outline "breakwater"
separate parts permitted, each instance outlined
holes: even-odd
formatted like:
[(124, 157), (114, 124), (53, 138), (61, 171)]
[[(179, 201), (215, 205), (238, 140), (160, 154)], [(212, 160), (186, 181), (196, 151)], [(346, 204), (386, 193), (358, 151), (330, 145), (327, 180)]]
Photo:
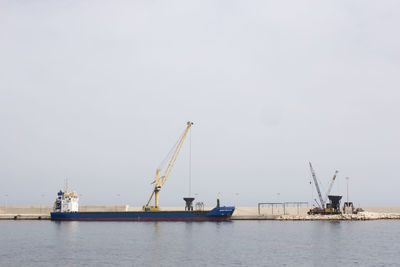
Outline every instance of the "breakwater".
[(368, 212), (360, 212), (356, 214), (349, 214), (327, 215), (268, 215), (246, 216), (233, 216), (232, 219), (237, 220), (269, 220), (292, 221), (305, 221), (326, 220), (331, 221), (335, 220), (337, 221), (356, 220), (360, 221), (361, 220), (369, 220), (392, 219), (400, 219), (400, 213), (390, 213)]
[[(324, 215), (307, 215), (307, 211), (311, 208), (307, 207), (295, 208), (277, 209), (263, 208), (259, 211), (257, 207), (237, 207), (232, 217), (233, 220), (279, 220), (283, 221), (288, 220), (366, 220), (389, 219), (400, 219), (400, 207), (363, 207), (364, 212), (356, 214)], [(50, 213), (54, 207), (50, 206), (0, 206), (0, 219), (15, 220), (46, 220), (50, 219)], [(133, 207), (126, 205), (87, 205), (78, 207), (80, 211), (122, 211), (137, 211), (141, 210), (141, 207)], [(164, 207), (163, 210), (184, 210), (184, 207)]]

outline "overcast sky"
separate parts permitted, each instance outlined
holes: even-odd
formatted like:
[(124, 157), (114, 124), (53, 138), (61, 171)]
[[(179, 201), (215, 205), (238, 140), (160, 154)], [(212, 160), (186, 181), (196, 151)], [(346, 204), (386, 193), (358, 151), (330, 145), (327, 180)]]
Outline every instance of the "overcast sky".
[[(81, 204), (127, 204), (141, 207), (150, 196), (155, 170), (182, 133), (189, 119), (195, 123), (192, 128), (192, 194), (209, 206), (213, 206), (219, 191), (224, 204), (235, 204), (241, 206), (256, 206), (258, 202), (279, 201), (310, 201), (317, 196), (312, 184), (308, 162), (312, 162), (325, 192), (335, 170), (340, 170), (332, 193), (346, 195), (346, 177), (350, 177), (350, 199), (357, 205), (399, 205), (400, 171), (400, 68), (399, 1), (118, 1), (0, 1), (0, 204), (28, 205), (51, 204), (68, 176), (71, 188), (81, 194)], [(181, 198), (188, 195), (189, 149), (187, 140), (170, 176), (160, 194), (160, 206), (180, 206), (184, 204)]]

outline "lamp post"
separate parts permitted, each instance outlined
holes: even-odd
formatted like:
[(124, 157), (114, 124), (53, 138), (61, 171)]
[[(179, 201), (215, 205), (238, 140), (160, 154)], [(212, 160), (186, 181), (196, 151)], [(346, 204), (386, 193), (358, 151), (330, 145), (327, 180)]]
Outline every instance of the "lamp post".
[(239, 193), (235, 193), (236, 198), (235, 199), (235, 206), (239, 205), (238, 204)]
[(45, 195), (41, 194), (41, 198), (39, 208), (39, 213), (42, 214), (42, 211), (43, 197)]
[(347, 187), (347, 204), (349, 201), (349, 177), (346, 177)]
[(115, 195), (117, 196), (117, 205), (115, 206), (115, 210), (118, 211), (118, 204), (120, 200), (120, 194)]
[(313, 191), (314, 193), (313, 188), (312, 181), (311, 180), (309, 181), (311, 192), (311, 198), (310, 207), (313, 207)]
[[(277, 203), (281, 202), (280, 201), (280, 193), (277, 193)], [(279, 215), (279, 204), (277, 204), (277, 211)]]
[(8, 194), (5, 194), (5, 213), (7, 213), (8, 198)]

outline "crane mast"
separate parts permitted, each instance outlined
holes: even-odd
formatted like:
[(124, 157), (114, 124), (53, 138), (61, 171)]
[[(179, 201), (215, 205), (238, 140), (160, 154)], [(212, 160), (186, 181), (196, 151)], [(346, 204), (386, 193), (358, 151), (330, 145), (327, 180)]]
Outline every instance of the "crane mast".
[(331, 191), (337, 175), (338, 171), (337, 169), (334, 174), (333, 179), (332, 179), (328, 189), (327, 192), (326, 196), (325, 201), (326, 202), (328, 198), (328, 194), (329, 195)]
[[(187, 126), (174, 151), (167, 167), (164, 173), (160, 178), (160, 175), (161, 169), (157, 168), (156, 171), (156, 175), (154, 183), (154, 189), (147, 203), (143, 208), (144, 211), (150, 211), (159, 210), (159, 193), (162, 187), (165, 183), (171, 172), (177, 158), (184, 142), (189, 131), (191, 126), (193, 125), (193, 122), (188, 121), (190, 122), (187, 122)], [(153, 197), (154, 196), (155, 205), (153, 206), (149, 206), (150, 203)]]
[(320, 201), (321, 207), (324, 208), (325, 208), (325, 203), (322, 197), (321, 191), (320, 190), (319, 185), (317, 181), (316, 175), (311, 163), (310, 161), (309, 164), (312, 175), (316, 188)]

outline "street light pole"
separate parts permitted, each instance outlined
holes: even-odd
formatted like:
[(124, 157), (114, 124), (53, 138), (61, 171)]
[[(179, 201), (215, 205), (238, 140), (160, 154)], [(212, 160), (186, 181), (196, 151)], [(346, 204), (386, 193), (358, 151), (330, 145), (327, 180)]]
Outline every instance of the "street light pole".
[(313, 202), (314, 204), (313, 197), (313, 191), (314, 193), (313, 188), (312, 181), (311, 180), (309, 181), (311, 192), (311, 198), (310, 207), (313, 207)]
[(41, 194), (42, 199), (41, 197), (40, 208), (40, 214), (42, 214), (42, 210), (44, 202), (43, 200), (45, 196), (45, 194)]
[(279, 209), (280, 197), (280, 193), (277, 193), (277, 211), (279, 215)]
[(238, 204), (238, 201), (239, 193), (234, 194), (236, 195), (235, 202), (235, 206), (239, 205)]
[(7, 213), (8, 198), (8, 194), (5, 194), (5, 213)]
[(117, 202), (115, 207), (115, 211), (118, 211), (118, 206), (120, 198), (120, 194), (115, 195), (117, 196)]
[(347, 185), (347, 203), (349, 203), (349, 177), (346, 177)]

